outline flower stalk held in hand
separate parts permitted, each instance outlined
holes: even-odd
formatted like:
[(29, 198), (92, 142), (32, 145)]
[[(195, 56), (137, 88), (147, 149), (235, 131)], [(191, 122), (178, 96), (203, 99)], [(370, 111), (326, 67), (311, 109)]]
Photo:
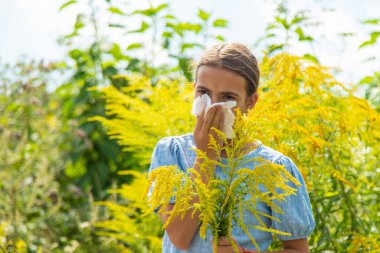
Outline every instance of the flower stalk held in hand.
[[(183, 217), (188, 213), (194, 214), (198, 211), (200, 219), (200, 236), (204, 239), (209, 231), (214, 238), (215, 247), (219, 237), (227, 237), (232, 244), (235, 251), (240, 252), (232, 236), (232, 229), (237, 225), (245, 232), (257, 249), (260, 249), (255, 239), (248, 230), (252, 228), (276, 234), (287, 235), (292, 234), (266, 226), (262, 219), (263, 217), (281, 222), (278, 218), (258, 210), (257, 203), (263, 202), (271, 208), (273, 212), (282, 213), (281, 208), (275, 203), (285, 201), (286, 196), (296, 194), (296, 189), (287, 184), (290, 180), (295, 186), (301, 185), (283, 166), (261, 158), (248, 158), (247, 151), (252, 149), (256, 142), (253, 136), (255, 123), (237, 110), (234, 126), (234, 135), (233, 139), (228, 139), (225, 133), (214, 128), (217, 138), (210, 135), (209, 148), (215, 151), (218, 155), (217, 159), (211, 159), (202, 151), (195, 148), (196, 156), (203, 162), (197, 164), (199, 169), (189, 168), (185, 171), (180, 170), (177, 166), (161, 166), (150, 172), (146, 193), (149, 206), (148, 213), (158, 209), (158, 213), (170, 215), (163, 227), (168, 226), (174, 217)], [(243, 217), (246, 212), (252, 213), (257, 220), (259, 225), (246, 224)], [(169, 212), (165, 211), (173, 196), (175, 200), (175, 205)], [(220, 167), (224, 173), (223, 177), (215, 173), (216, 166)], [(192, 203), (194, 198), (198, 198), (198, 202)], [(220, 156), (223, 152), (225, 157)]]

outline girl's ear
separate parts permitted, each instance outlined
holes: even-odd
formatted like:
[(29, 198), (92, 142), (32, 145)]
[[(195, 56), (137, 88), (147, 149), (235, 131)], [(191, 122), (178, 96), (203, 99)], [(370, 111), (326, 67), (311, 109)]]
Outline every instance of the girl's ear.
[(259, 96), (258, 97), (258, 92), (255, 92), (254, 94), (247, 99), (247, 108), (249, 109), (253, 109), (255, 105), (258, 100)]

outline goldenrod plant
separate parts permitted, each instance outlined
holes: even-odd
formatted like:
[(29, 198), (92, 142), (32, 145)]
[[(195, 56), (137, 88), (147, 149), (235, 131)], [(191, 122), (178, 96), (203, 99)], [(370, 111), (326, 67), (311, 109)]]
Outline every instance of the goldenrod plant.
[(120, 145), (124, 147), (124, 151), (133, 152), (141, 165), (148, 165), (150, 161), (152, 149), (159, 139), (167, 135), (176, 135), (191, 131), (191, 128), (195, 121), (193, 117), (190, 113), (192, 98), (192, 85), (185, 82), (166, 80), (160, 80), (157, 85), (151, 86), (151, 80), (141, 75), (126, 76), (120, 75), (116, 78), (124, 79), (128, 82), (127, 86), (118, 89), (113, 86), (105, 87), (102, 91), (106, 100), (106, 106), (107, 114), (111, 116), (111, 119), (99, 116), (90, 118), (90, 120), (99, 120), (108, 130), (108, 134), (113, 138), (117, 139)]
[[(258, 138), (263, 140), (266, 144), (289, 156), (298, 166), (306, 180), (316, 222), (316, 229), (310, 239), (311, 250), (315, 252), (330, 250), (337, 252), (343, 252), (353, 245), (359, 233), (371, 245), (371, 249), (378, 247), (380, 243), (378, 237), (380, 224), (378, 198), (372, 191), (379, 193), (378, 185), (380, 162), (380, 114), (365, 100), (358, 97), (359, 93), (352, 85), (339, 83), (330, 73), (328, 68), (302, 60), (298, 57), (289, 55), (280, 55), (275, 57), (263, 59), (261, 66), (264, 80), (261, 84), (261, 98), (264, 102), (258, 103), (251, 115), (260, 126), (257, 130)], [(363, 247), (358, 248), (357, 252), (369, 252)]]
[[(255, 123), (254, 135), (258, 140), (290, 157), (301, 171), (306, 183), (313, 209), (316, 225), (315, 231), (309, 239), (311, 251), (316, 252), (327, 250), (338, 252), (344, 252), (351, 248), (353, 252), (375, 252), (380, 245), (378, 236), (380, 224), (378, 199), (379, 193), (380, 169), (380, 114), (349, 84), (343, 84), (335, 79), (328, 68), (296, 56), (282, 54), (272, 57), (263, 57), (260, 66), (262, 80), (259, 87), (259, 100), (254, 109), (245, 116)], [(192, 132), (195, 120), (190, 114), (191, 103), (193, 99), (191, 84), (184, 84), (179, 81), (163, 80), (153, 87), (151, 81), (141, 76), (122, 77), (130, 80), (125, 88), (106, 87), (102, 91), (107, 102), (108, 118), (98, 118), (107, 129), (112, 138), (116, 138), (126, 150), (134, 152), (136, 158), (141, 159), (142, 164), (148, 165), (154, 147), (158, 140), (164, 137)], [(276, 249), (275, 243), (269, 250)]]

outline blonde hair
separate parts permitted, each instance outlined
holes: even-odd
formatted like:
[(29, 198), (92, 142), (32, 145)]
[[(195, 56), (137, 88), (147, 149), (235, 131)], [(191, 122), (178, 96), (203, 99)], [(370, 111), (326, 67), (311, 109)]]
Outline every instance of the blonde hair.
[(242, 76), (246, 79), (247, 83), (247, 96), (253, 95), (258, 89), (260, 73), (257, 61), (255, 57), (248, 48), (244, 45), (240, 43), (223, 43), (215, 45), (205, 52), (201, 59), (195, 66), (195, 83), (197, 77), (198, 69), (202, 66), (207, 66), (211, 67), (222, 68), (236, 73)]

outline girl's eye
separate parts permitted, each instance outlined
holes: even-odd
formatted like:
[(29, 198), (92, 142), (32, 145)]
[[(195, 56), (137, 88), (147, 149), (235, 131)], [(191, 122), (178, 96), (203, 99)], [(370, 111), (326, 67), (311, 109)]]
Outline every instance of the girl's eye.
[(223, 97), (227, 100), (234, 100), (234, 97), (229, 95), (226, 95)]
[(198, 92), (202, 94), (206, 94), (208, 92), (205, 90), (198, 90)]

